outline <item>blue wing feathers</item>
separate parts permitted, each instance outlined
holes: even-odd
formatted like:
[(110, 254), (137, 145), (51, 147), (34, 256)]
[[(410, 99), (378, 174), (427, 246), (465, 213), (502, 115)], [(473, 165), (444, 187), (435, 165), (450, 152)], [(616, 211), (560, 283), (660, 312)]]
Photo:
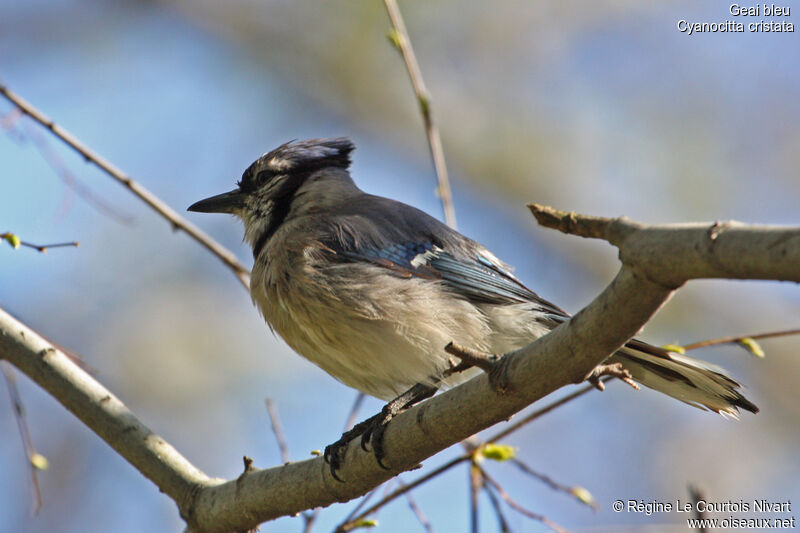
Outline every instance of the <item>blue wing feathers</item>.
[(447, 288), (462, 297), (477, 303), (511, 304), (516, 303), (535, 303), (555, 319), (567, 318), (568, 314), (553, 304), (542, 299), (518, 280), (511, 272), (480, 244), (465, 237), (425, 213), (407, 205), (366, 194), (361, 201), (351, 201), (333, 217), (330, 238), (323, 243), (336, 254), (341, 261), (366, 262), (385, 268), (398, 276), (441, 280)]
[(462, 292), (471, 299), (488, 302), (495, 302), (499, 300), (523, 302), (531, 300), (535, 295), (509, 274), (504, 275), (500, 271), (484, 265), (485, 258), (477, 254), (470, 260), (458, 259), (449, 254), (442, 252), (431, 259), (431, 265), (442, 274), (442, 278), (450, 283), (455, 288)]

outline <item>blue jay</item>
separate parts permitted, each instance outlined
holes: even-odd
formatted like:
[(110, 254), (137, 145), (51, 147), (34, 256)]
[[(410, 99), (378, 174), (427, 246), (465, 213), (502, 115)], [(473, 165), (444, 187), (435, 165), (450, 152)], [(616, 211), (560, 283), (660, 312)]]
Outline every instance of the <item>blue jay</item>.
[[(534, 293), (512, 274), (509, 267), (480, 244), (464, 236), (421, 211), (403, 203), (365, 193), (355, 185), (348, 171), (353, 144), (346, 137), (289, 142), (262, 156), (246, 169), (236, 189), (195, 203), (189, 211), (233, 214), (243, 221), (246, 241), (252, 246), (254, 259), (250, 296), (272, 330), (280, 335), (295, 351), (344, 384), (381, 399), (396, 399), (379, 415), (358, 426), (325, 452), (334, 474), (341, 461), (340, 450), (359, 433), (371, 443), (380, 462), (380, 431), (396, 411), (433, 394), (439, 387), (455, 385), (473, 374), (448, 372), (453, 363), (443, 349), (450, 341), (486, 352), (501, 354), (523, 347), (569, 318), (568, 313)], [(759, 409), (736, 390), (740, 386), (719, 367), (633, 339), (606, 362), (620, 363), (635, 381), (697, 407), (736, 417), (739, 408), (756, 413)]]

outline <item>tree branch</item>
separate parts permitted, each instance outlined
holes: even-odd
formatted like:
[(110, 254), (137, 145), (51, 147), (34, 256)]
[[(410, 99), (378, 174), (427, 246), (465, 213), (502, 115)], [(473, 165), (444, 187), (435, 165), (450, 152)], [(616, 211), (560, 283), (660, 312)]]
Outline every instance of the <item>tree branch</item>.
[(568, 321), (527, 347), (505, 355), (496, 363), (508, 386), (505, 394), (492, 387), (485, 373), (397, 416), (385, 431), (385, 461), (392, 469), (380, 469), (371, 453), (362, 451), (357, 440), (348, 447), (345, 463), (339, 474), (345, 483), (335, 481), (322, 457), (262, 470), (254, 469), (229, 482), (208, 479), (133, 417), (125, 407), (42, 338), (6, 314), (0, 315), (0, 356), (7, 359), (51, 393), (176, 501), (191, 532), (216, 532), (249, 530), (263, 521), (358, 497), (402, 471), (416, 468), (421, 461), (479, 431), (507, 419), (521, 409), (565, 385), (580, 382), (596, 366), (636, 334), (679, 285), (690, 279), (714, 277), (800, 281), (800, 228), (753, 226), (733, 223), (645, 226), (623, 219), (602, 219), (566, 213), (568, 223), (553, 209), (546, 225), (569, 229), (570, 233), (606, 238), (619, 248), (623, 266), (609, 286), (592, 302)]
[(20, 437), (24, 447), (27, 465), (30, 471), (33, 492), (34, 510), (34, 514), (38, 514), (43, 502), (37, 472), (39, 468), (36, 462), (47, 464), (47, 460), (40, 454), (36, 452), (28, 425), (26, 420), (24, 407), (16, 383), (16, 376), (14, 371), (7, 362), (0, 362), (0, 372), (4, 375), (9, 393), (10, 399), (12, 403)]
[(170, 223), (174, 229), (183, 231), (228, 266), (245, 288), (249, 290), (250, 273), (248, 269), (238, 261), (235, 255), (197, 227), (181, 216), (160, 199), (139, 183), (135, 181), (121, 170), (95, 152), (28, 102), (0, 83), (0, 96), (4, 97), (22, 112), (49, 130), (58, 138), (79, 154), (88, 162), (93, 164), (109, 176), (127, 188), (135, 195)]
[(800, 329), (785, 330), (770, 332), (746, 335), (729, 336), (725, 337), (700, 341), (681, 346), (684, 350), (688, 351), (711, 346), (715, 346), (723, 344), (741, 344), (745, 339), (757, 340), (796, 335), (800, 334)]
[(762, 225), (749, 225), (734, 221), (646, 226), (623, 217), (615, 219), (580, 215), (530, 203), (529, 208), (541, 226), (584, 237), (604, 239), (619, 248), (621, 261), (656, 283), (675, 288), (692, 279), (714, 278), (735, 279), (800, 281), (800, 228)]
[(422, 116), (437, 179), (439, 193), (446, 223), (451, 227), (455, 229), (457, 225), (451, 190), (440, 134), (432, 113), (430, 96), (426, 87), (403, 19), (396, 0), (384, 0), (387, 13), (392, 23), (393, 28), (389, 35), (389, 39), (402, 55)]
[(181, 508), (191, 501), (196, 489), (211, 480), (192, 465), (171, 446), (137, 419), (122, 402), (74, 363), (62, 352), (54, 347), (51, 343), (0, 308), (0, 357), (8, 361), (48, 392), (164, 492), (177, 502)]

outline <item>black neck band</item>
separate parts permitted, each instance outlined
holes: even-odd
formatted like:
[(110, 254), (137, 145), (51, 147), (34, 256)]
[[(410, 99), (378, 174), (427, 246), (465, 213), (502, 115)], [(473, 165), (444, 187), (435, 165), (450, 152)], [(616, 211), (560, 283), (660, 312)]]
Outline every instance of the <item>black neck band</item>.
[(270, 221), (267, 227), (253, 245), (253, 255), (256, 260), (261, 251), (280, 226), (283, 224), (289, 213), (297, 191), (306, 181), (309, 177), (311, 173), (301, 173), (303, 174), (289, 176), (276, 193), (271, 199), (273, 206), (270, 215)]

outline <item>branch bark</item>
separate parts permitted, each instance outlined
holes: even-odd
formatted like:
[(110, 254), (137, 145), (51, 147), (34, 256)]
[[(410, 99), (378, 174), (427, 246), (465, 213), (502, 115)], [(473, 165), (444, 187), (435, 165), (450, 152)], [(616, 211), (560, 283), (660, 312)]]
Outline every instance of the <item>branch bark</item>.
[(195, 489), (210, 481), (206, 475), (196, 468), (169, 444), (138, 420), (122, 402), (47, 340), (0, 308), (0, 358), (7, 360), (49, 393), (136, 468), (181, 506), (183, 502), (191, 501)]
[(593, 302), (555, 330), (528, 346), (501, 358), (493, 373), (501, 372), (505, 393), (492, 386), (485, 374), (435, 397), (396, 417), (385, 431), (386, 471), (378, 466), (371, 453), (362, 451), (356, 439), (347, 451), (346, 461), (339, 475), (346, 483), (334, 481), (322, 457), (266, 469), (248, 471), (232, 482), (208, 478), (132, 416), (121, 403), (40, 336), (4, 313), (0, 314), (0, 354), (46, 389), (175, 501), (191, 532), (217, 532), (249, 530), (264, 521), (358, 497), (400, 472), (415, 468), (421, 461), (479, 431), (507, 418), (562, 386), (580, 382), (596, 366), (638, 332), (677, 287), (694, 278), (767, 279), (800, 282), (800, 228), (743, 225), (735, 222), (656, 226), (645, 226), (624, 218), (612, 219), (587, 217), (534, 205), (530, 208), (541, 224), (573, 234), (605, 239), (618, 247), (622, 266), (616, 277)]

